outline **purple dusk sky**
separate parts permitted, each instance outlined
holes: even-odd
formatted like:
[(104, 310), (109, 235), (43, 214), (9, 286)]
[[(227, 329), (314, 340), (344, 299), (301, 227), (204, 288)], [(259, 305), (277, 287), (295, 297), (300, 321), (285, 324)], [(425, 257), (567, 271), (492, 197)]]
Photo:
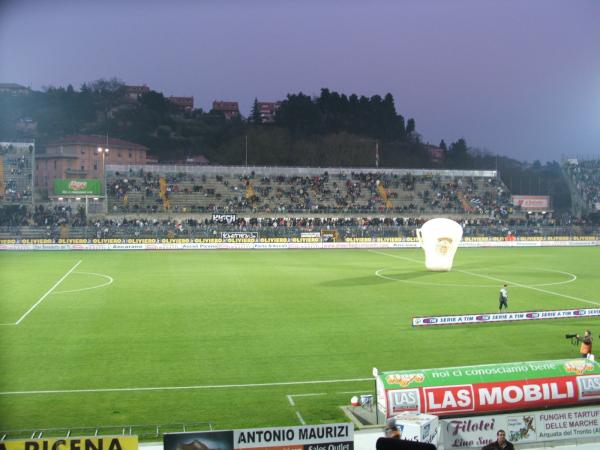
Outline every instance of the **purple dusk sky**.
[(193, 95), (196, 107), (209, 110), (213, 100), (238, 100), (243, 114), (248, 115), (253, 98), (266, 101), (283, 100), (288, 93), (318, 94), (323, 86), (345, 94), (382, 95), (392, 92), (398, 112), (407, 118), (414, 117), (423, 141), (438, 144), (443, 137), (448, 144), (463, 136), (471, 146), (523, 160), (559, 160), (561, 156), (600, 155), (600, 0), (398, 0), (394, 1), (330, 0), (175, 0), (171, 1), (7, 0), (0, 3), (0, 82), (16, 82), (38, 90), (46, 86), (79, 86), (86, 81), (116, 77), (129, 84), (144, 84), (167, 95)]

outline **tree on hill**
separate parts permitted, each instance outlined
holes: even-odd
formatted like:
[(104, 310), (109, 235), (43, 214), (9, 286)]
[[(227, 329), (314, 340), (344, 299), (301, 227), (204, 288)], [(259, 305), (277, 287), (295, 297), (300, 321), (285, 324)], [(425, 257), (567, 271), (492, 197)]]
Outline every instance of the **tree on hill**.
[(256, 125), (262, 123), (259, 107), (257, 98), (255, 97), (251, 111), (250, 117), (249, 120), (250, 122)]
[(276, 124), (288, 129), (296, 136), (316, 134), (322, 132), (322, 115), (318, 105), (308, 96), (301, 92), (298, 94), (288, 94), (287, 99), (283, 101), (276, 115)]
[(447, 155), (447, 162), (451, 168), (467, 168), (469, 157), (467, 144), (465, 138), (460, 138), (459, 140), (451, 144), (448, 150)]

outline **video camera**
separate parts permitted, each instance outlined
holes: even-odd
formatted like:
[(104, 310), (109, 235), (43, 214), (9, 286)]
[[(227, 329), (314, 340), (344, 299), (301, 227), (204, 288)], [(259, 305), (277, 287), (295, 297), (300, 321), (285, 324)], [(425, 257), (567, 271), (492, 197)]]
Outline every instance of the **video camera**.
[(565, 334), (565, 338), (568, 339), (572, 339), (577, 337), (577, 334)]

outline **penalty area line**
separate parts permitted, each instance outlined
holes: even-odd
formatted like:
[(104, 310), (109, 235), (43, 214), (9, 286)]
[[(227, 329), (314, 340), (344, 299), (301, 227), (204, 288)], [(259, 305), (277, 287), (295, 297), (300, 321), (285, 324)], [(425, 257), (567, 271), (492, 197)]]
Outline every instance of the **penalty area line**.
[(171, 386), (157, 387), (118, 388), (77, 389), (16, 391), (10, 391), (0, 392), (0, 396), (17, 395), (62, 394), (122, 392), (158, 391), (181, 390), (193, 390), (216, 389), (267, 387), (319, 384), (328, 384), (350, 382), (356, 382), (373, 381), (372, 377), (370, 378), (342, 379), (330, 380), (295, 381), (285, 382), (262, 383), (242, 384), (214, 385)]

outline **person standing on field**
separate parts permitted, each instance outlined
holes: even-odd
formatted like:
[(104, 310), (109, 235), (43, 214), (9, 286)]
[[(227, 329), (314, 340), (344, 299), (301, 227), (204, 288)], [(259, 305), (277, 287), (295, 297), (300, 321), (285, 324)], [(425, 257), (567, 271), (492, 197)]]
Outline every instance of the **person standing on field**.
[(576, 336), (577, 341), (581, 343), (580, 349), (580, 353), (583, 358), (588, 358), (591, 353), (592, 355), (592, 336), (590, 330), (585, 330), (583, 338), (578, 333)]
[(504, 305), (504, 309), (508, 309), (508, 295), (507, 284), (504, 284), (502, 288), (500, 289), (499, 300), (499, 311), (501, 312)]

